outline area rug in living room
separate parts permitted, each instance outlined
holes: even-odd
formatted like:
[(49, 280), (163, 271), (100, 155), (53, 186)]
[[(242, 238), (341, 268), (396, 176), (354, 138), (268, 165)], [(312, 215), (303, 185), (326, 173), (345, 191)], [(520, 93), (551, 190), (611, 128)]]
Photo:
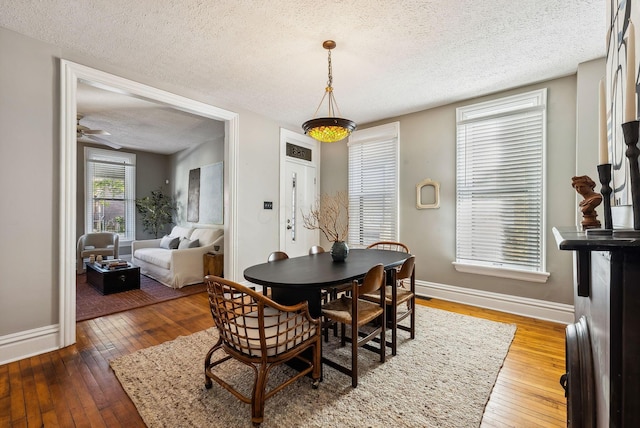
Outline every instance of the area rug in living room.
[(206, 291), (206, 286), (202, 284), (196, 284), (177, 289), (170, 288), (144, 275), (140, 275), (140, 289), (126, 291), (112, 294), (104, 295), (88, 284), (85, 274), (76, 275), (76, 322), (95, 318), (160, 302), (174, 299)]
[[(266, 401), (263, 427), (478, 427), (494, 384), (515, 333), (515, 325), (504, 324), (426, 307), (418, 306), (417, 311), (417, 336), (413, 341), (400, 331), (398, 354), (381, 364), (376, 353), (361, 349), (359, 356), (359, 385), (353, 389), (349, 377), (325, 365), (323, 379), (318, 389), (312, 389), (310, 379), (306, 378), (297, 381)], [(204, 387), (203, 361), (207, 352), (217, 339), (217, 330), (213, 328), (111, 360), (110, 365), (148, 427), (251, 427), (250, 406), (242, 403), (215, 382), (210, 390)], [(245, 393), (249, 395), (253, 376), (251, 368), (231, 360), (219, 367), (217, 373), (229, 383), (246, 386)], [(350, 347), (338, 348), (334, 337), (329, 344), (323, 343), (323, 355), (348, 362)], [(280, 365), (270, 373), (271, 386), (281, 381), (292, 368)]]

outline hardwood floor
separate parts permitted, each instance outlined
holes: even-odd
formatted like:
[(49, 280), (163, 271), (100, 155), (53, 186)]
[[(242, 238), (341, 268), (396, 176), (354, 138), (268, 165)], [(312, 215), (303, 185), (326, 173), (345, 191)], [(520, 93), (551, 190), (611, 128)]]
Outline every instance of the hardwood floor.
[(565, 325), (479, 308), (434, 299), (419, 302), (431, 307), (517, 325), (517, 331), (486, 407), (481, 427), (566, 427), (566, 400), (558, 379), (565, 371)]
[[(77, 343), (67, 348), (0, 366), (0, 427), (144, 427), (144, 423), (109, 367), (110, 359), (184, 335), (205, 329), (212, 326), (206, 293), (190, 296), (83, 322), (77, 323)], [(419, 304), (497, 321), (517, 324), (518, 329), (485, 411), (482, 427), (566, 427), (566, 412), (564, 393), (557, 380), (564, 371), (564, 325), (558, 324), (437, 300), (420, 300)]]

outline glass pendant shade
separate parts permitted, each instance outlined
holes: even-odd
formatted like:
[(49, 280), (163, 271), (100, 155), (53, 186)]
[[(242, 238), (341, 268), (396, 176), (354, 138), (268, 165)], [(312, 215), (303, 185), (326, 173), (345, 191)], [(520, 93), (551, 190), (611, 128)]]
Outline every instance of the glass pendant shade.
[[(349, 136), (351, 132), (356, 129), (356, 123), (350, 120), (334, 116), (334, 108), (339, 111), (333, 92), (332, 81), (331, 51), (336, 45), (334, 41), (328, 40), (323, 43), (323, 47), (328, 50), (328, 85), (325, 90), (325, 92), (313, 118), (303, 123), (302, 127), (305, 133), (318, 141), (328, 143), (340, 141)], [(328, 105), (328, 116), (317, 118), (315, 116), (321, 108), (326, 98)]]
[(302, 126), (305, 133), (311, 137), (319, 141), (328, 143), (340, 141), (349, 136), (352, 131), (356, 129), (356, 124), (352, 121), (347, 119), (330, 117), (307, 120)]

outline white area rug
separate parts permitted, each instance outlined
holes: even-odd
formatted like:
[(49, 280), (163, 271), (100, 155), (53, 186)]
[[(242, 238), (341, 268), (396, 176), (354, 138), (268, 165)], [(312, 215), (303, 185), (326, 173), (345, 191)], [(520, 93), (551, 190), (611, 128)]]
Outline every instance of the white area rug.
[[(398, 354), (381, 365), (378, 354), (360, 348), (359, 361), (359, 386), (353, 389), (349, 377), (325, 365), (323, 381), (318, 389), (311, 389), (311, 379), (299, 380), (266, 401), (263, 427), (474, 427), (480, 426), (484, 409), (517, 327), (425, 307), (417, 306), (417, 338), (409, 341), (407, 332), (399, 332)], [(111, 366), (148, 427), (251, 427), (249, 405), (242, 403), (216, 383), (208, 391), (204, 386), (204, 357), (217, 338), (217, 331), (213, 328), (111, 360)], [(231, 361), (222, 366), (227, 381), (236, 385), (247, 385), (247, 394), (251, 386), (252, 372), (247, 366)], [(335, 359), (348, 358), (348, 349), (335, 347), (336, 338), (332, 338), (331, 343), (323, 349), (324, 355)], [(284, 366), (272, 371), (272, 380), (277, 381), (291, 368)]]

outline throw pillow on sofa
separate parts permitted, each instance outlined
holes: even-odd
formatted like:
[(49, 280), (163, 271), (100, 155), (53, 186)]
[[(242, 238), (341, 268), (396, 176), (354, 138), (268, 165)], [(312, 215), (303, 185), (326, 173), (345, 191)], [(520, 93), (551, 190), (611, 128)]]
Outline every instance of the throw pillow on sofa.
[(178, 246), (178, 249), (195, 248), (200, 246), (199, 243), (199, 239), (191, 240), (190, 240), (186, 238), (182, 238)]
[(180, 241), (180, 237), (173, 237), (166, 235), (161, 239), (160, 246), (161, 248), (170, 249), (177, 249)]

